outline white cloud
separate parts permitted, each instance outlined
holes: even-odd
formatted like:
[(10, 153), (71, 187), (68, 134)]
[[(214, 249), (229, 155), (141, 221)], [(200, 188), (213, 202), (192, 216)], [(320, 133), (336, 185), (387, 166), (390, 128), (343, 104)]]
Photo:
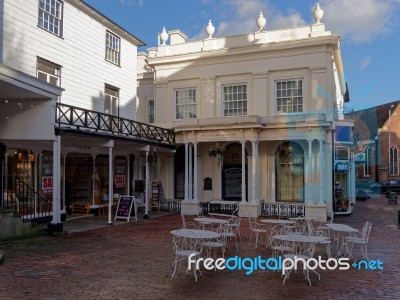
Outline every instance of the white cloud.
[(372, 60), (370, 56), (368, 56), (363, 58), (362, 57), (360, 64), (360, 71), (362, 71), (366, 69), (370, 64)]
[(397, 9), (400, 3), (398, 0), (354, 0), (350, 1), (346, 0), (321, 0), (320, 3), (321, 7), (324, 11), (323, 21), (332, 32), (342, 36), (346, 36), (346, 40), (358, 43), (367, 42), (371, 41), (380, 36), (387, 34), (391, 30), (395, 10)]
[(143, 6), (144, 0), (118, 0), (119, 3), (124, 6), (136, 5), (136, 4), (140, 6)]

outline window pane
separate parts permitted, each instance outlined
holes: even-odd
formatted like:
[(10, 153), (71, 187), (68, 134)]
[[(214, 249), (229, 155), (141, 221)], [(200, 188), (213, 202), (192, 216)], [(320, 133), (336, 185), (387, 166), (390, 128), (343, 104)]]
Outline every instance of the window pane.
[(179, 89), (174, 91), (175, 99), (175, 112), (176, 110), (175, 118), (178, 119), (186, 119), (197, 118), (196, 90), (194, 89), (191, 88), (187, 89)]

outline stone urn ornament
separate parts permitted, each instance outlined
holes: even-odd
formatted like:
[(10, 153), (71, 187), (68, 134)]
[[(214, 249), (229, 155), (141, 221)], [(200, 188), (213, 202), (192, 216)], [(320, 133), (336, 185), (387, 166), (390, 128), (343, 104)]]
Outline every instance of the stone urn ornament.
[(169, 35), (166, 31), (165, 27), (163, 27), (162, 32), (160, 34), (160, 38), (162, 42), (162, 45), (166, 45), (166, 41), (168, 40)]
[(206, 32), (208, 36), (208, 39), (211, 39), (213, 34), (214, 34), (215, 30), (215, 28), (212, 23), (210, 19), (205, 29)]
[(314, 8), (313, 13), (313, 17), (316, 22), (316, 24), (320, 24), (320, 20), (322, 19), (324, 12), (320, 7), (319, 3), (317, 3)]
[(260, 12), (260, 13), (256, 21), (257, 27), (258, 27), (260, 32), (263, 31), (264, 28), (266, 24), (266, 20), (263, 15), (261, 11)]

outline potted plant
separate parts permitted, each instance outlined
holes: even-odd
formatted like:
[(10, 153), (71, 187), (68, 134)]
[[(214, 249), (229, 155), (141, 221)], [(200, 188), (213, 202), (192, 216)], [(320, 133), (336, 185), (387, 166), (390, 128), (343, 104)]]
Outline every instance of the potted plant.
[(159, 177), (160, 176), (161, 164), (161, 159), (155, 148), (154, 147), (152, 154), (148, 155), (148, 161), (149, 169), (152, 175), (153, 175), (153, 179), (155, 179)]
[(218, 162), (221, 160), (223, 153), (223, 149), (217, 142), (216, 144), (210, 147), (209, 152), (209, 156), (212, 157), (216, 157)]

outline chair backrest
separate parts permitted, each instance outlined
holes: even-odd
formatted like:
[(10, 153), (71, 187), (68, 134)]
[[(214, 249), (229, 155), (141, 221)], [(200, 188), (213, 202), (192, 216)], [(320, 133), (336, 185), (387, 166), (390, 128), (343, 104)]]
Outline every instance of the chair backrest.
[(368, 242), (369, 236), (371, 230), (372, 224), (370, 221), (366, 221), (363, 226), (362, 233), (362, 239), (366, 241), (367, 242)]
[(309, 235), (313, 235), (314, 231), (314, 227), (312, 221), (309, 219), (307, 219), (306, 222), (306, 227), (307, 229), (306, 234)]
[(326, 223), (333, 223), (334, 216), (334, 212), (332, 211), (327, 211), (327, 216), (328, 218)]
[(187, 237), (173, 236), (173, 248), (175, 252), (180, 251), (185, 251), (189, 250), (193, 251), (197, 251), (201, 252), (201, 245), (199, 242), (199, 240), (193, 237)]

